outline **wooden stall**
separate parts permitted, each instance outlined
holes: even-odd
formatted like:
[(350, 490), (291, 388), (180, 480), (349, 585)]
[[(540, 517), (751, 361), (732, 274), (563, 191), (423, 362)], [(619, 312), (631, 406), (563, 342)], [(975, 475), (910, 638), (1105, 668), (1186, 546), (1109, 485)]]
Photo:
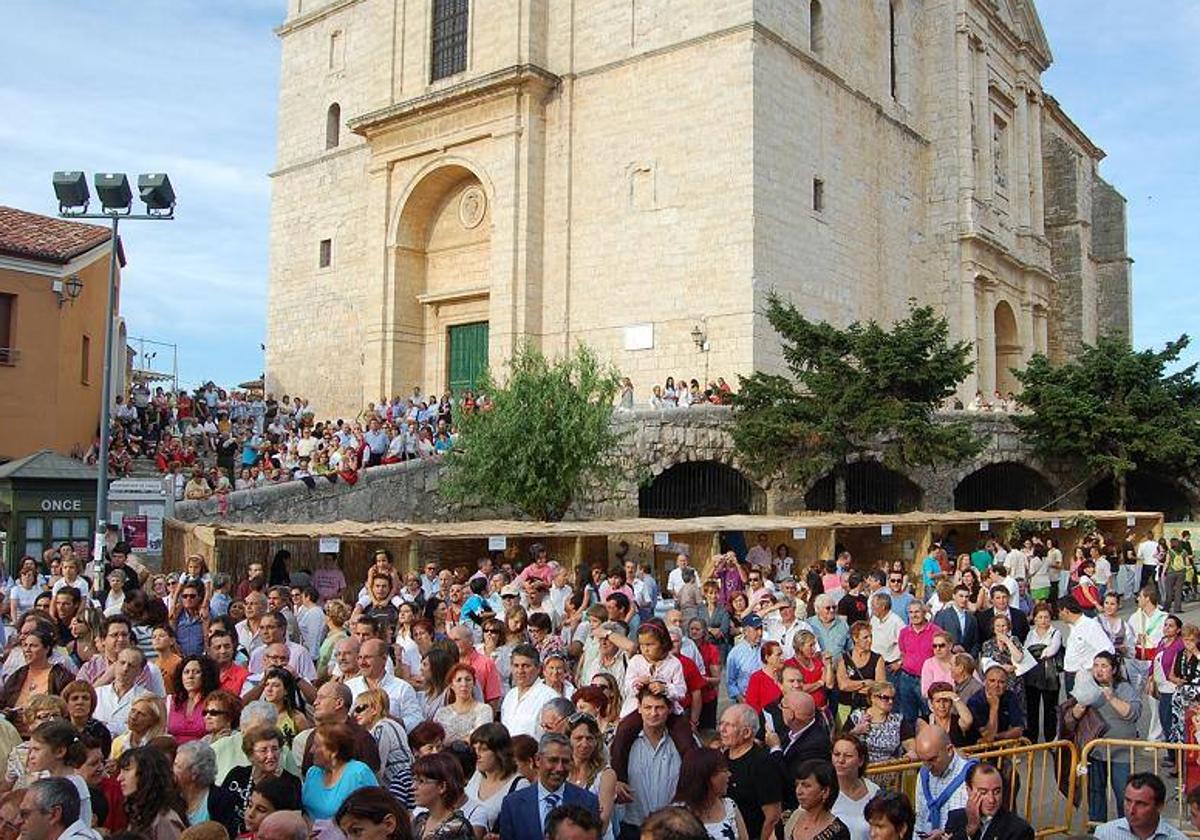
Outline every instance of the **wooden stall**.
[[(167, 522), (164, 547), (164, 570), (180, 570), (188, 553), (199, 553), (208, 560), (210, 568), (240, 578), (251, 561), (268, 563), (278, 550), (290, 551), (292, 569), (315, 569), (322, 563), (337, 563), (353, 588), (361, 584), (378, 548), (388, 549), (401, 569), (416, 569), (429, 559), (449, 568), (474, 571), (478, 559), (488, 555), (520, 565), (527, 561), (531, 544), (544, 544), (553, 559), (570, 567), (610, 566), (622, 540), (629, 545), (628, 559), (652, 563), (656, 579), (663, 585), (678, 553), (687, 553), (703, 578), (711, 573), (712, 559), (724, 545), (752, 546), (761, 532), (773, 549), (783, 544), (796, 561), (797, 572), (814, 562), (832, 559), (838, 550), (850, 551), (858, 568), (876, 568), (880, 560), (902, 559), (915, 575), (934, 541), (951, 536), (959, 552), (973, 550), (979, 540), (994, 536), (1005, 538), (1014, 521), (1034, 525), (1040, 533), (1058, 538), (1068, 557), (1086, 524), (1091, 522), (1111, 541), (1120, 542), (1131, 527), (1138, 535), (1162, 533), (1162, 515), (1157, 513), (1109, 511), (991, 511), (932, 514), (917, 512), (895, 515), (821, 514), (793, 516), (736, 516), (683, 519), (636, 519), (548, 523), (516, 521), (481, 521), (442, 523), (363, 523), (357, 522), (256, 524)], [(321, 540), (336, 551), (321, 553)]]

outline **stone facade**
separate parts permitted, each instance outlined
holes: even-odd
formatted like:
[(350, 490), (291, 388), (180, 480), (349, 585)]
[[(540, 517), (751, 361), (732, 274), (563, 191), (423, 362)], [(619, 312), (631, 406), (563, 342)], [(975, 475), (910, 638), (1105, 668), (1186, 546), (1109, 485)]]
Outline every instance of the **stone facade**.
[[(499, 365), (519, 339), (531, 339), (551, 355), (588, 342), (632, 378), (641, 400), (668, 376), (713, 380), (780, 366), (778, 341), (760, 313), (767, 292), (778, 289), (814, 318), (835, 322), (902, 317), (910, 298), (934, 304), (976, 351), (977, 367), (961, 394), (1014, 388), (1011, 372), (1037, 350), (1068, 355), (1100, 330), (1128, 328), (1130, 303), (1122, 200), (1095, 173), (1101, 154), (1040, 88), (1051, 55), (1031, 0), (871, 0), (854, 4), (815, 0), (594, 0), (588, 4), (469, 0), (460, 70), (434, 81), (433, 19), (446, 0), (292, 0), (279, 34), (282, 53), (276, 170), (273, 175), (267, 354), (267, 389), (308, 396), (320, 414), (349, 413), (384, 394), (444, 391), (453, 375), (456, 326), (488, 323), (487, 361)], [(1061, 153), (1075, 158), (1077, 172), (1058, 174)]]

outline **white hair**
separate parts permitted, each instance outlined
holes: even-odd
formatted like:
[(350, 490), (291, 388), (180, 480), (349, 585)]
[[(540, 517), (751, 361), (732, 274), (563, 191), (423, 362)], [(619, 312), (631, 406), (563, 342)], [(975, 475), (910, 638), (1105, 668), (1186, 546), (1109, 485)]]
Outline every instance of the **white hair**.
[(816, 596), (814, 600), (814, 607), (818, 608), (826, 606), (833, 606), (834, 604), (832, 597), (827, 594), (823, 593)]
[(759, 715), (749, 704), (735, 704), (731, 706), (726, 710), (726, 714), (733, 714), (741, 719), (741, 723), (744, 727), (749, 729), (752, 737), (757, 735), (759, 730)]
[(257, 700), (249, 703), (243, 708), (240, 718), (240, 729), (247, 730), (256, 725), (264, 725), (272, 727), (277, 726), (279, 713), (274, 705), (268, 701), (262, 700)]

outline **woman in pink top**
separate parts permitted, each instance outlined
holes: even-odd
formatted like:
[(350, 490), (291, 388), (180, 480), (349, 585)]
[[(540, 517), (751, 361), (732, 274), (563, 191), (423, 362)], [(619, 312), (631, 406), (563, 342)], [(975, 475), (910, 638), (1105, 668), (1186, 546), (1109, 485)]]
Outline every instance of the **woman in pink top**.
[(207, 695), (220, 687), (218, 668), (213, 660), (203, 654), (185, 657), (179, 671), (179, 678), (175, 693), (168, 698), (167, 733), (179, 743), (186, 743), (203, 737), (206, 733), (204, 722), (204, 700)]
[(928, 696), (929, 688), (933, 683), (944, 682), (954, 685), (954, 680), (952, 672), (953, 656), (952, 650), (953, 640), (949, 633), (939, 632), (934, 635), (932, 643), (933, 655), (923, 663), (921, 671), (921, 696)]

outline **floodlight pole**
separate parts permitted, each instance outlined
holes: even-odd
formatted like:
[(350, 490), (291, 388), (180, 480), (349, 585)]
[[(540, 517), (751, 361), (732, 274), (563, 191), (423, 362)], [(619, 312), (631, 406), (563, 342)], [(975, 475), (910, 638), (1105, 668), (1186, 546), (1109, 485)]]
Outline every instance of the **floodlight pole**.
[(111, 226), (111, 245), (105, 318), (105, 332), (101, 404), (95, 521), (96, 526), (92, 549), (93, 553), (92, 561), (98, 569), (102, 568), (104, 542), (107, 524), (109, 438), (111, 418), (112, 360), (113, 355), (115, 290), (119, 260), (118, 255), (118, 232), (120, 220), (173, 220), (173, 215), (140, 214), (135, 215), (118, 211), (97, 214), (60, 212), (61, 217), (75, 219), (101, 219), (109, 221)]

